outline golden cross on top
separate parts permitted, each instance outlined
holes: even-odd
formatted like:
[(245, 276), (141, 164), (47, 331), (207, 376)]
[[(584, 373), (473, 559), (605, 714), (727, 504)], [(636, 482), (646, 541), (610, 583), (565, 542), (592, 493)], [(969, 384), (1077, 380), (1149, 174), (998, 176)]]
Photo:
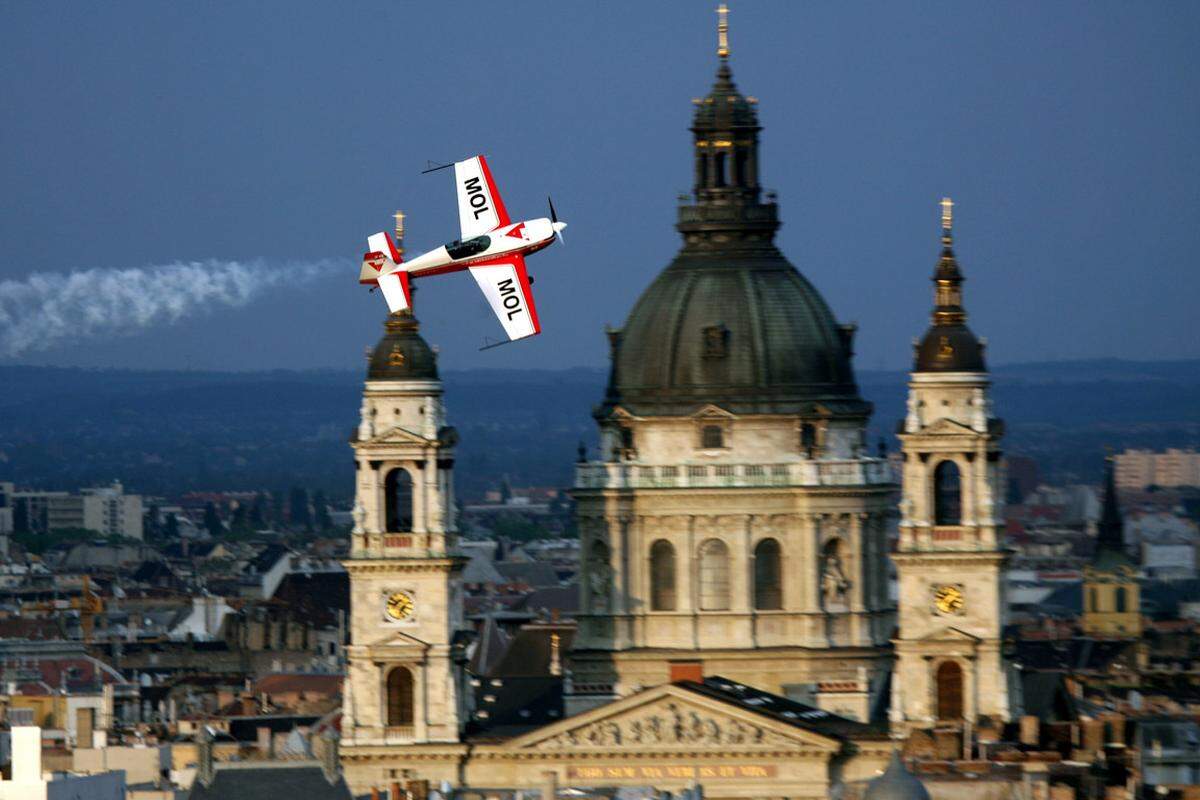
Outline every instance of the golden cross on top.
[(728, 20), (727, 22), (728, 9), (726, 5), (722, 3), (717, 7), (717, 13), (719, 17), (718, 28), (718, 55), (723, 58), (728, 57), (729, 53), (728, 40)]
[(942, 226), (945, 231), (950, 231), (952, 227), (952, 209), (954, 204), (950, 197), (945, 197), (941, 200), (942, 214)]

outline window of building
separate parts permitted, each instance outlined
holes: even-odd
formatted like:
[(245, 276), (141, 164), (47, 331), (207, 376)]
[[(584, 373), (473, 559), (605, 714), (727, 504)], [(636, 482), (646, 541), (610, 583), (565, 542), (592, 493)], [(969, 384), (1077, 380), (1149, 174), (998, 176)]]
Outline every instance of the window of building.
[(761, 610), (777, 610), (782, 608), (781, 551), (779, 543), (773, 537), (760, 541), (756, 546), (754, 552), (754, 586), (755, 608)]
[(724, 542), (718, 539), (709, 539), (701, 544), (699, 554), (699, 597), (701, 610), (728, 610), (730, 606), (729, 565), (729, 555), (728, 548)]
[(937, 716), (939, 720), (957, 720), (963, 718), (963, 677), (961, 667), (955, 662), (947, 661), (938, 667), (936, 675), (937, 697)]
[(805, 454), (809, 458), (813, 457), (816, 447), (816, 427), (810, 423), (805, 423), (801, 425), (800, 434), (800, 444), (801, 452)]
[(651, 596), (651, 609), (658, 611), (670, 611), (676, 609), (675, 550), (671, 543), (665, 540), (658, 540), (652, 545), (650, 554)]
[(702, 429), (702, 449), (716, 449), (724, 447), (723, 436), (723, 429), (718, 425), (705, 425)]
[(414, 718), (414, 684), (412, 672), (407, 667), (399, 666), (392, 669), (387, 678), (387, 717), (389, 726), (408, 726), (413, 724)]
[(1127, 611), (1127, 600), (1126, 589), (1122, 587), (1118, 587), (1115, 591), (1115, 610), (1119, 613), (1123, 613)]
[(630, 450), (634, 449), (635, 442), (633, 428), (626, 426), (621, 426), (620, 431), (621, 447), (625, 450)]
[(961, 523), (961, 496), (960, 475), (958, 467), (953, 461), (945, 460), (938, 464), (934, 473), (934, 521), (936, 525), (956, 525)]
[(1094, 612), (1099, 611), (1099, 608), (1097, 600), (1097, 591), (1095, 587), (1090, 587), (1088, 593), (1089, 604), (1090, 608), (1084, 609)]
[(413, 480), (406, 469), (398, 467), (390, 471), (385, 478), (385, 519), (388, 532), (406, 532), (412, 530), (413, 518)]

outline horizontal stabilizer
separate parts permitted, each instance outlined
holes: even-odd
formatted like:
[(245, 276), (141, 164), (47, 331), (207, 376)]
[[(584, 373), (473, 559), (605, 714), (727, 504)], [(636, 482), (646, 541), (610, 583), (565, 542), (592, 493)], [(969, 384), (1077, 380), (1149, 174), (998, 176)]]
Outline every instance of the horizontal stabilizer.
[(378, 284), (392, 313), (405, 310), (411, 307), (411, 298), (408, 272), (399, 271), (378, 277)]

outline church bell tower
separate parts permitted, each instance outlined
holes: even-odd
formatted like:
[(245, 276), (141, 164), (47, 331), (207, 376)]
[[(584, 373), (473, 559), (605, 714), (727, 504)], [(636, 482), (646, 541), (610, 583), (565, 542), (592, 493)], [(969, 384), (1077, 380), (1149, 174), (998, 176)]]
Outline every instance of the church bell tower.
[(420, 335), (418, 321), (407, 311), (387, 317), (384, 335), (371, 353), (358, 426), (351, 440), (356, 462), (356, 499), (350, 555), (344, 563), (351, 583), (351, 645), (347, 648), (348, 672), (343, 698), (342, 759), (349, 770), (364, 765), (397, 744), (457, 742), (466, 715), (463, 668), (465, 658), (458, 633), (464, 628), (458, 578), (466, 560), (454, 554), (455, 534), (453, 471), (456, 430), (447, 426), (435, 353)]
[(984, 361), (984, 347), (967, 326), (961, 295), (963, 279), (952, 246), (952, 202), (944, 199), (942, 253), (934, 274), (935, 304), (930, 328), (917, 345), (905, 417), (899, 437), (903, 448), (903, 483), (899, 547), (893, 557), (899, 581), (899, 636), (894, 642), (897, 661), (892, 683), (891, 723), (897, 731), (974, 721), (981, 716), (1007, 721), (1011, 715), (1006, 665), (1000, 652), (1005, 611), (1003, 572), (1006, 557), (1001, 538), (1005, 478), (1000, 443), (1004, 424), (992, 415), (989, 378)]

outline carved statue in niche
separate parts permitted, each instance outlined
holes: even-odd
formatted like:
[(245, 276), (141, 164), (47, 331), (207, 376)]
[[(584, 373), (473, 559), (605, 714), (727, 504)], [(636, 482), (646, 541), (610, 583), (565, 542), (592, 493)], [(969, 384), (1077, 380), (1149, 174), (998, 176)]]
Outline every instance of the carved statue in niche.
[(610, 565), (605, 561), (595, 561), (591, 566), (589, 579), (591, 600), (591, 608), (594, 613), (604, 613), (609, 611), (610, 589), (613, 576)]
[(832, 539), (825, 545), (822, 556), (821, 573), (821, 586), (823, 605), (826, 609), (845, 606), (851, 584), (844, 571), (841, 558), (841, 548), (839, 539)]

